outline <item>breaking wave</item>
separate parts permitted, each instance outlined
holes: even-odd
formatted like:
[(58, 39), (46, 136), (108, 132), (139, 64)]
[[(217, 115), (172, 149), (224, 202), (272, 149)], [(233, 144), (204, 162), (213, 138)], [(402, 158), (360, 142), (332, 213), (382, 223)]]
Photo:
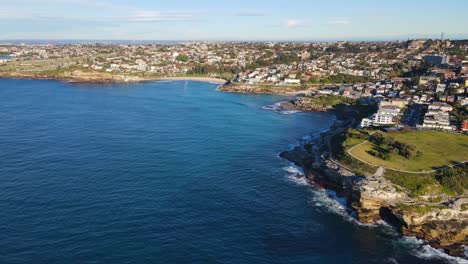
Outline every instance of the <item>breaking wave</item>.
[(285, 108), (281, 106), (281, 102), (279, 102), (271, 105), (263, 106), (262, 109), (272, 111), (278, 113), (287, 115), (288, 114), (292, 114), (297, 113), (302, 111), (297, 110), (285, 109)]
[(290, 166), (283, 167), (283, 170), (287, 173), (286, 176), (287, 180), (301, 186), (307, 186), (308, 184), (306, 177), (305, 179), (305, 174), (303, 170), (299, 167), (293, 164), (288, 165)]
[(366, 226), (371, 226), (373, 225), (363, 224), (356, 220), (356, 216), (353, 210), (347, 206), (346, 199), (337, 195), (335, 191), (326, 189), (311, 188), (312, 193), (311, 200), (309, 201), (311, 205), (341, 216), (347, 221), (351, 222), (355, 224)]
[[(454, 257), (446, 254), (441, 250), (436, 249), (424, 243), (424, 241), (418, 239), (413, 237), (403, 237), (397, 241), (399, 244), (408, 248), (410, 253), (419, 258), (428, 260), (430, 259), (443, 260), (448, 263), (459, 264), (468, 264), (468, 260), (458, 257)], [(465, 250), (466, 252), (466, 247)]]

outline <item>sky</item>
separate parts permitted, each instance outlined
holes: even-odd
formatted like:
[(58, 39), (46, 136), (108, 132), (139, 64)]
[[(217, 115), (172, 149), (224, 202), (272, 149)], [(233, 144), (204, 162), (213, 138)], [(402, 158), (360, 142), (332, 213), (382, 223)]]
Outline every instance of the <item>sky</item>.
[(19, 40), (23, 39), (50, 40), (68, 39), (72, 40), (198, 40), (231, 41), (253, 40), (264, 41), (309, 41), (332, 40), (390, 40), (414, 38), (439, 38), (442, 31), (447, 38), (456, 39), (468, 39), (468, 0), (447, 0), (443, 1), (427, 0), (298, 0), (279, 1), (275, 0), (237, 0), (233, 1), (219, 0), (90, 0), (0, 0), (0, 40)]

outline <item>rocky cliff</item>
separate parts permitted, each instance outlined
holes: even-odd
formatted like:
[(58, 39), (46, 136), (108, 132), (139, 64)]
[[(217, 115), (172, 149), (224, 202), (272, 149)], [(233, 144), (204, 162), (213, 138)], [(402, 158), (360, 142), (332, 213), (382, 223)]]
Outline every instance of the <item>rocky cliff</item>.
[(332, 109), (334, 108), (331, 106), (325, 107), (322, 105), (317, 105), (317, 104), (313, 102), (313, 98), (311, 97), (299, 97), (292, 101), (292, 102), (295, 106), (296, 109), (303, 111), (322, 112), (328, 111)]
[[(468, 243), (468, 198), (458, 198), (438, 204), (430, 204), (413, 197), (393, 184), (377, 173), (373, 175), (359, 176), (327, 155), (326, 148), (328, 136), (326, 132), (316, 139), (292, 150), (281, 153), (280, 156), (303, 168), (309, 182), (334, 190), (341, 196), (346, 198), (349, 206), (357, 220), (364, 223), (376, 223), (383, 220), (395, 227), (403, 235), (413, 236), (424, 240), (433, 247), (442, 249), (453, 256), (464, 256), (464, 248)], [(334, 127), (331, 131), (336, 130)]]
[(54, 79), (61, 80), (69, 82), (79, 82), (100, 83), (123, 82), (135, 82), (144, 81), (147, 79), (136, 76), (120, 75), (114, 75), (110, 73), (98, 72), (91, 72), (85, 71), (75, 70), (73, 71), (66, 71), (58, 73), (52, 73), (30, 72), (0, 72), (0, 77), (22, 78), (41, 79)]
[(237, 84), (228, 84), (230, 85), (225, 85), (219, 88), (220, 91), (229, 92), (242, 93), (265, 94), (278, 94), (293, 95), (310, 92), (309, 90), (297, 85), (282, 86), (270, 85), (259, 85)]

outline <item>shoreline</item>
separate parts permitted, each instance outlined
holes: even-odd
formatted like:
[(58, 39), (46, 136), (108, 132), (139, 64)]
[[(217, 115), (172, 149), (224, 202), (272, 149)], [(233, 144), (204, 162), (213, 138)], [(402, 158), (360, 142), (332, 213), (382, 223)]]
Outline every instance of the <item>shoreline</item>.
[[(318, 147), (312, 153), (308, 153), (304, 150), (310, 146), (325, 146), (329, 144), (330, 138), (336, 134), (341, 134), (340, 130), (345, 130), (353, 125), (355, 120), (342, 112), (335, 109), (328, 109), (326, 112), (333, 114), (334, 121), (329, 128), (319, 133), (314, 137), (299, 143), (293, 150), (288, 150), (281, 152), (280, 157), (294, 164), (303, 170), (305, 179), (311, 188), (321, 188), (337, 192), (337, 196), (345, 198), (349, 209), (358, 212), (356, 219), (358, 222), (366, 224), (376, 219), (374, 214), (370, 216), (366, 213), (362, 213), (363, 206), (357, 207), (351, 204), (354, 202), (361, 202), (360, 197), (356, 201), (355, 193), (352, 193), (350, 186), (356, 187), (354, 183), (345, 182), (352, 177), (337, 176), (336, 172), (330, 170), (322, 165), (316, 165), (320, 159), (322, 161), (331, 160), (333, 163), (333, 154), (329, 153), (329, 158), (321, 158), (320, 156), (325, 154), (328, 150), (324, 151)], [(197, 77), (182, 76), (178, 77), (168, 77), (148, 78), (129, 82), (117, 81), (113, 82), (109, 81), (101, 81), (93, 80), (88, 82), (84, 81), (82, 83), (130, 83), (156, 81), (196, 81), (220, 84), (217, 90), (224, 92), (236, 92), (232, 91), (225, 91), (218, 89), (228, 82), (223, 79), (208, 77)], [(41, 80), (41, 79), (62, 81), (74, 83), (80, 83), (79, 81), (50, 77), (29, 77), (23, 76), (19, 77), (11, 76), (2, 76), (0, 72), (0, 78), (24, 79)], [(402, 232), (402, 237), (413, 237), (420, 238), (418, 233), (410, 234)], [(431, 245), (434, 248), (445, 248), (425, 239), (427, 245)], [(290, 153), (289, 158), (284, 156), (283, 153)], [(294, 153), (298, 148), (303, 152)], [(399, 227), (390, 224), (399, 231)], [(361, 215), (365, 217), (364, 221), (360, 217)], [(349, 184), (349, 186), (344, 186), (344, 184)]]
[(188, 77), (166, 77), (156, 78), (148, 81), (194, 81), (207, 82), (214, 83), (222, 85), (226, 84), (228, 81), (225, 80), (220, 78), (208, 77), (192, 77), (186, 76)]
[(306, 87), (297, 86), (289, 85), (291, 86), (271, 85), (259, 85), (237, 84), (232, 84), (228, 84), (230, 85), (225, 84), (221, 86), (219, 90), (224, 92), (250, 94), (271, 94), (278, 95), (295, 96), (308, 93), (319, 87), (312, 87), (304, 88)]
[(37, 80), (53, 80), (71, 83), (117, 83), (133, 83), (155, 81), (195, 81), (215, 83), (221, 85), (225, 85), (228, 81), (220, 78), (199, 76), (180, 76), (174, 77), (170, 76), (154, 77), (143, 77), (135, 76), (115, 75), (117, 76), (97, 72), (85, 73), (81, 73), (78, 75), (69, 74), (60, 76), (54, 76), (43, 74), (28, 73), (20, 74), (22, 73), (0, 72), (0, 78), (24, 79)]
[(230, 81), (222, 78), (205, 76), (146, 76), (124, 75), (112, 75), (111, 73), (97, 72), (92, 72), (74, 71), (72, 72), (66, 72), (59, 75), (52, 75), (41, 73), (0, 72), (0, 78), (24, 79), (37, 80), (53, 80), (71, 83), (95, 83), (99, 84), (120, 83), (134, 83), (156, 81), (194, 81), (214, 83), (220, 85), (217, 89), (218, 91), (235, 93), (256, 94), (268, 94), (290, 96), (297, 96), (302, 94), (306, 94), (320, 87), (320, 86), (303, 87), (297, 86), (276, 86), (254, 85), (234, 85), (230, 84)]
[[(453, 231), (453, 228), (460, 228), (454, 220), (459, 219), (459, 224), (463, 226), (466, 220), (455, 217), (447, 220), (442, 219), (428, 219), (421, 222), (412, 222), (413, 217), (424, 217), (425, 215), (419, 215), (403, 211), (393, 201), (409, 199), (390, 195), (400, 195), (384, 189), (393, 188), (392, 183), (388, 184), (385, 178), (372, 175), (360, 176), (334, 160), (333, 153), (329, 153), (330, 140), (342, 130), (350, 128), (355, 123), (348, 120), (334, 109), (325, 112), (332, 113), (335, 119), (331, 126), (325, 131), (319, 133), (308, 140), (300, 142), (292, 149), (281, 152), (279, 156), (286, 161), (301, 169), (304, 175), (296, 175), (297, 178), (302, 178), (306, 181), (309, 188), (323, 189), (335, 192), (337, 196), (346, 200), (346, 210), (352, 218), (361, 224), (378, 224), (381, 220), (394, 228), (402, 237), (415, 238), (421, 240), (423, 246), (429, 246), (435, 250), (443, 250), (443, 254), (448, 258), (454, 257), (464, 261), (468, 260), (468, 255), (464, 254), (462, 248), (468, 249), (466, 245), (457, 241), (445, 244), (436, 239), (430, 234), (426, 234), (427, 225), (435, 225), (428, 229), (433, 230), (440, 234)], [(378, 186), (374, 186), (377, 181), (384, 181)], [(456, 231), (463, 233), (463, 228)]]

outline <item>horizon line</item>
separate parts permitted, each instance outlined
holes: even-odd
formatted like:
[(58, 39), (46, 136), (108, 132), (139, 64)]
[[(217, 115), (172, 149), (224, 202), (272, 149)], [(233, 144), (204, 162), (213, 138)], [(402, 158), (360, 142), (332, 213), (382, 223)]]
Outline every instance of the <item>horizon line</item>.
[[(302, 39), (267, 39), (263, 40), (247, 39), (241, 39), (237, 40), (229, 39), (181, 39), (177, 40), (165, 39), (98, 39), (67, 39), (69, 38), (57, 39), (53, 38), (49, 39), (46, 38), (42, 39), (31, 38), (31, 39), (24, 38), (14, 39), (0, 39), (0, 44), (9, 44), (8, 42), (62, 42), (91, 42), (95, 43), (110, 42), (147, 42), (145, 43), (154, 42), (228, 42), (248, 42), (252, 43), (259, 42), (257, 43), (265, 42), (288, 43), (303, 42), (307, 43), (318, 42), (343, 42), (341, 41), (350, 42), (391, 42), (415, 40), (442, 40), (439, 36), (439, 38), (423, 37), (417, 37), (413, 38), (346, 38)], [(454, 40), (457, 41), (468, 40), (468, 36), (463, 38), (444, 38), (443, 40)]]

